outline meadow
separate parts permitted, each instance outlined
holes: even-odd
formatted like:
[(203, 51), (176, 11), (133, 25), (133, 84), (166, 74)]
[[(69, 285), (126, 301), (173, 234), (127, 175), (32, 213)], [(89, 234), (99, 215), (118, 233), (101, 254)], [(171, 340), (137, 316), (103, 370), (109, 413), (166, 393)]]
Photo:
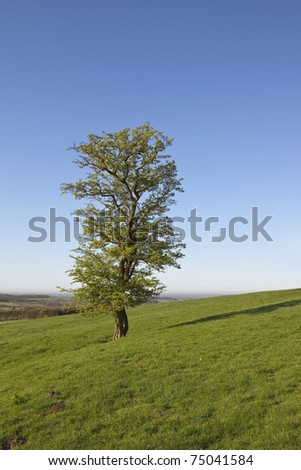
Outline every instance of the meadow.
[(301, 289), (295, 289), (194, 300), (148, 304), (129, 311), (130, 329), (127, 338), (112, 342), (113, 318), (108, 316), (87, 319), (79, 315), (70, 315), (0, 323), (2, 365), (1, 370), (1, 443), (3, 449), (301, 449), (301, 384), (300, 375), (301, 353)]

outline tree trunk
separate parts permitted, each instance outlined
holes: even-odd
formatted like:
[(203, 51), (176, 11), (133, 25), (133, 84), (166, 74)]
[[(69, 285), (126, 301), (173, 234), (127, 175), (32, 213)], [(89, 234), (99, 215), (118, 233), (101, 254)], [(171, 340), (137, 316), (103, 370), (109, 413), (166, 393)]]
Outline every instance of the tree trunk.
[(115, 329), (113, 339), (114, 340), (120, 339), (122, 337), (126, 336), (126, 335), (128, 331), (128, 320), (125, 308), (123, 308), (123, 309), (116, 312), (115, 317)]

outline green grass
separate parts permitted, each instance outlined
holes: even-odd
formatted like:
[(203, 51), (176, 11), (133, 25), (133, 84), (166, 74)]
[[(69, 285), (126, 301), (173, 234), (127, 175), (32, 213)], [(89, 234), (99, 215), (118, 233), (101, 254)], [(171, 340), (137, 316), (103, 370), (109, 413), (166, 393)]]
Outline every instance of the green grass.
[[(301, 289), (196, 300), (145, 305), (129, 312), (130, 332), (126, 338), (115, 342), (111, 341), (113, 322), (111, 317), (88, 319), (75, 315), (5, 323), (1, 326), (2, 366), (1, 371), (2, 447), (21, 449), (301, 449), (301, 394), (300, 375), (301, 353)], [(64, 408), (54, 413), (49, 412), (50, 406), (63, 402)], [(47, 396), (49, 391), (60, 392), (56, 397)]]

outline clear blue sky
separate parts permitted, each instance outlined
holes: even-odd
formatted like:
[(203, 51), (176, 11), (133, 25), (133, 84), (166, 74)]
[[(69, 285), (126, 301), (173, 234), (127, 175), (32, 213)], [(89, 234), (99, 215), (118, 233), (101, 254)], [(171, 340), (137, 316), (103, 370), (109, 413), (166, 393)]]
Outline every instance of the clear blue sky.
[[(236, 292), (301, 287), (301, 132), (301, 3), (297, 0), (53, 0), (1, 1), (0, 21), (1, 79), (0, 97), (1, 111), (1, 171), (0, 292), (23, 291), (54, 291), (57, 285), (68, 286), (69, 280), (65, 272), (70, 266), (69, 253), (75, 243), (65, 243), (60, 231), (56, 243), (29, 243), (28, 219), (34, 216), (48, 216), (50, 207), (56, 207), (58, 215), (70, 216), (75, 204), (72, 198), (60, 196), (60, 182), (75, 180), (80, 173), (72, 163), (72, 153), (66, 150), (74, 142), (81, 142), (89, 132), (116, 131), (125, 127), (134, 127), (147, 121), (175, 139), (172, 152), (184, 181), (185, 192), (172, 214), (187, 217), (191, 209), (196, 208), (200, 217), (219, 216), (223, 225), (233, 216), (250, 217), (251, 206), (259, 206), (260, 216), (274, 215), (267, 228), (274, 241), (268, 242), (262, 238), (257, 242), (234, 243), (230, 240), (214, 244), (200, 225), (199, 234), (205, 237), (201, 244), (186, 238), (187, 247), (181, 270), (169, 270), (161, 277), (170, 292)], [(237, 234), (250, 229), (237, 225)]]

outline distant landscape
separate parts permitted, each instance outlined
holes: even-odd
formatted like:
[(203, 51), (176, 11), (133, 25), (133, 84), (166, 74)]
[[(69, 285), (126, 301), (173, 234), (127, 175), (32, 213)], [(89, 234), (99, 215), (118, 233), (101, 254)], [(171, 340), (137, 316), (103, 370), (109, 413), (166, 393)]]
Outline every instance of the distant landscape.
[[(300, 374), (301, 352), (301, 289), (268, 292), (142, 305), (129, 311), (131, 324), (128, 336), (118, 341), (112, 341), (112, 327), (113, 319), (110, 315), (87, 319), (80, 315), (67, 315), (48, 318), (1, 322), (0, 337), (2, 350), (1, 409), (1, 447), (5, 449), (301, 449), (301, 397)], [(14, 298), (2, 298), (3, 306), (15, 301), (17, 310), (22, 305), (26, 309), (65, 309), (70, 301), (41, 297), (25, 297), (21, 300)]]
[(72, 313), (75, 313), (75, 308), (72, 304), (72, 298), (68, 297), (57, 297), (48, 295), (28, 294), (22, 294), (18, 295), (10, 294), (0, 294), (0, 321), (27, 319), (32, 319), (44, 317), (64, 315)]

